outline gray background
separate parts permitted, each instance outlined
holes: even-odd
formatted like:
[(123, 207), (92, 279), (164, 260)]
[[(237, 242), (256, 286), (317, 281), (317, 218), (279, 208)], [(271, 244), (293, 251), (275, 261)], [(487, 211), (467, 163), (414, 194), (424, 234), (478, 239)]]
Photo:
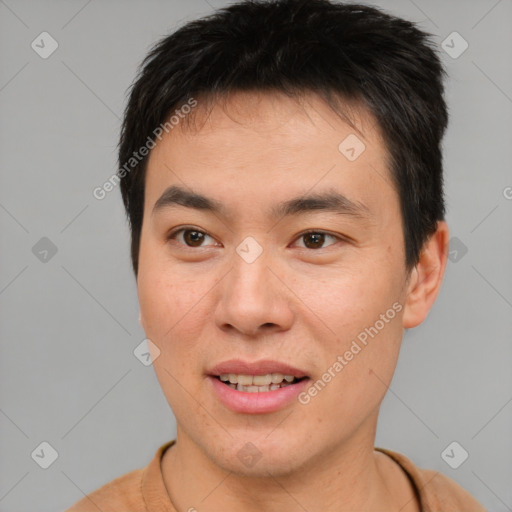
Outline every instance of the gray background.
[[(147, 464), (158, 447), (175, 436), (175, 422), (151, 366), (144, 366), (132, 353), (145, 337), (139, 324), (136, 289), (129, 262), (129, 234), (118, 188), (100, 202), (91, 193), (115, 172), (117, 138), (126, 91), (143, 56), (154, 42), (182, 23), (229, 3), (221, 0), (165, 1), (48, 1), (0, 0), (0, 245), (0, 325), (1, 331), (0, 386), (0, 511), (45, 512), (63, 510), (92, 490), (123, 474)], [(426, 322), (406, 334), (395, 377), (382, 406), (376, 445), (402, 452), (421, 467), (438, 470), (458, 482), (493, 512), (512, 510), (512, 264), (512, 199), (512, 146), (512, 2), (508, 0), (451, 1), (383, 0), (372, 3), (418, 23), (440, 43), (456, 30), (470, 45), (457, 59), (441, 50), (450, 77), (446, 87), (451, 119), (444, 143), (448, 220), (454, 242), (442, 291)], [(454, 440), (469, 452), (469, 457), (457, 470), (449, 467), (440, 454)], [(42, 31), (48, 31), (60, 46), (48, 59), (42, 59), (30, 46)], [(59, 453), (49, 469), (42, 469), (30, 455), (45, 440)], [(42, 262), (33, 247), (45, 236), (58, 248)]]

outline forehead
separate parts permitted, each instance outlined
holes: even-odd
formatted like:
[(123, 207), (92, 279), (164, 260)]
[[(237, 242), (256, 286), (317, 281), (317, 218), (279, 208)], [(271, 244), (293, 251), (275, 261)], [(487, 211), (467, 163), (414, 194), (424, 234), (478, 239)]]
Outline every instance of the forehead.
[[(205, 142), (209, 140), (230, 144), (226, 137), (227, 131), (232, 136), (254, 138), (255, 143), (264, 139), (272, 147), (277, 144), (284, 145), (306, 147), (305, 141), (320, 134), (324, 136), (333, 135), (337, 138), (343, 132), (347, 131), (354, 134), (362, 141), (373, 139), (379, 139), (371, 142), (382, 143), (377, 123), (371, 113), (359, 103), (337, 100), (336, 109), (327, 104), (325, 100), (315, 93), (305, 93), (291, 97), (281, 92), (247, 91), (235, 91), (215, 99), (210, 96), (200, 96), (197, 105), (177, 128), (174, 132), (175, 137), (201, 138)], [(245, 150), (250, 154), (251, 148), (246, 146)], [(331, 143), (329, 136), (325, 143)]]
[(318, 96), (312, 94), (298, 100), (279, 93), (239, 92), (212, 104), (199, 98), (191, 117), (176, 126), (158, 142), (150, 154), (146, 178), (146, 215), (158, 200), (163, 191), (173, 184), (192, 188), (223, 203), (236, 203), (238, 197), (248, 199), (269, 199), (273, 191), (284, 199), (288, 190), (290, 198), (298, 192), (343, 189), (362, 203), (370, 191), (382, 196), (382, 188), (393, 188), (388, 169), (388, 154), (374, 118), (370, 113), (354, 104), (343, 105), (343, 109), (349, 116), (352, 126), (342, 119)]

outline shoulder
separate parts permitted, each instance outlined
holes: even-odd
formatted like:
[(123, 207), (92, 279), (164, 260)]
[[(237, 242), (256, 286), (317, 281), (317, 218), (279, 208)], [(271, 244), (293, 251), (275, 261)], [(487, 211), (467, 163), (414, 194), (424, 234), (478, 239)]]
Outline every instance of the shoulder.
[(388, 455), (398, 463), (409, 477), (420, 500), (422, 512), (486, 512), (486, 509), (466, 490), (453, 480), (438, 471), (420, 468), (404, 455), (387, 449), (376, 447), (375, 449)]
[(439, 511), (448, 512), (458, 512), (462, 511), (475, 512), (486, 512), (486, 509), (466, 490), (453, 480), (441, 473), (433, 470), (425, 469), (419, 469), (424, 478), (424, 490), (434, 497)]
[(140, 512), (154, 509), (163, 504), (167, 506), (166, 510), (172, 510), (162, 477), (161, 466), (162, 457), (166, 450), (175, 443), (174, 439), (160, 446), (147, 466), (139, 469), (134, 470), (119, 477), (104, 485), (93, 492), (85, 496), (64, 512), (98, 512), (99, 510), (107, 512), (126, 512), (130, 510), (136, 510)]
[(145, 510), (141, 487), (142, 480), (144, 469), (138, 469), (123, 475), (104, 485), (98, 489), (84, 497), (64, 512), (98, 512), (98, 510), (107, 510), (110, 512), (124, 512), (127, 510)]

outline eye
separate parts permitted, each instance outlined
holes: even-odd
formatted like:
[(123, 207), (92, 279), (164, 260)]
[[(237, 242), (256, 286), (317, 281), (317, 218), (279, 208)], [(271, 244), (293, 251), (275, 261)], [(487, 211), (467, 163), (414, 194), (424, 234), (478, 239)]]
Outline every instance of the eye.
[[(180, 244), (191, 248), (198, 247), (202, 247), (204, 240), (208, 237), (213, 240), (213, 238), (205, 232), (194, 228), (181, 228), (172, 232), (167, 236), (167, 240), (173, 240), (177, 239)], [(309, 230), (299, 235), (299, 237), (295, 240), (306, 240), (305, 245), (301, 247), (308, 249), (322, 249), (327, 237), (336, 240), (341, 240), (341, 238), (323, 231), (317, 230)]]
[[(204, 241), (206, 237), (213, 238), (209, 235), (203, 231), (193, 228), (182, 228), (172, 232), (167, 236), (167, 240), (173, 240), (177, 238), (185, 241), (180, 243), (189, 247), (201, 247), (202, 242)], [(181, 234), (182, 232), (184, 236), (177, 236)]]
[(296, 240), (306, 240), (305, 244), (305, 248), (310, 249), (321, 249), (327, 237), (336, 240), (342, 240), (338, 237), (330, 234), (323, 231), (315, 230), (308, 230), (300, 235)]

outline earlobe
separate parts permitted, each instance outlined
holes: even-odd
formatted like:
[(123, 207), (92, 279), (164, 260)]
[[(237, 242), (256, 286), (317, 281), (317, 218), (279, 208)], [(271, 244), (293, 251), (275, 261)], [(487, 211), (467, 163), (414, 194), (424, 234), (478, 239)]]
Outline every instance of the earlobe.
[(440, 290), (447, 261), (449, 237), (449, 229), (445, 221), (439, 221), (436, 232), (431, 236), (422, 249), (418, 263), (411, 273), (408, 285), (403, 317), (403, 327), (407, 329), (415, 327), (422, 323), (426, 318)]

